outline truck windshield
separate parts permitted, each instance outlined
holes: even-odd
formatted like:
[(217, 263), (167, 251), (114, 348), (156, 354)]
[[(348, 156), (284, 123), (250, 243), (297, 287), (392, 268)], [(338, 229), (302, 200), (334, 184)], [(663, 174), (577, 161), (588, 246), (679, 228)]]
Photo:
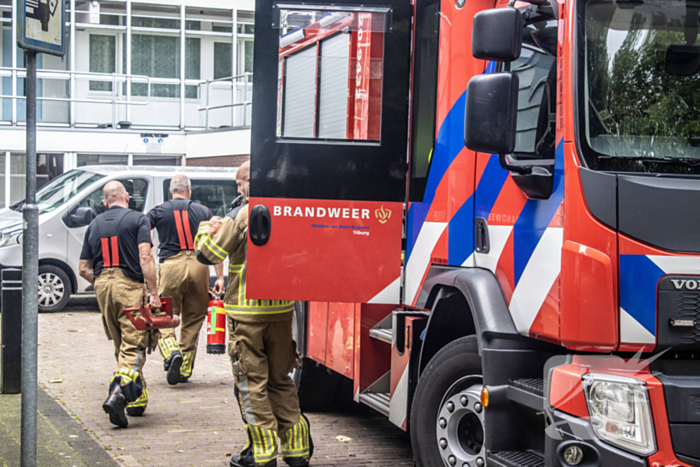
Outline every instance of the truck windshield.
[(700, 43), (699, 22), (700, 0), (590, 0), (583, 5), (581, 35), (579, 67), (580, 126), (581, 146), (589, 166), (594, 169), (606, 169), (661, 172), (700, 173)]
[[(105, 176), (98, 174), (82, 170), (72, 170), (53, 180), (43, 187), (37, 193), (37, 203), (40, 214), (53, 211), (67, 202), (85, 188)], [(25, 201), (23, 201), (11, 207), (19, 212)]]

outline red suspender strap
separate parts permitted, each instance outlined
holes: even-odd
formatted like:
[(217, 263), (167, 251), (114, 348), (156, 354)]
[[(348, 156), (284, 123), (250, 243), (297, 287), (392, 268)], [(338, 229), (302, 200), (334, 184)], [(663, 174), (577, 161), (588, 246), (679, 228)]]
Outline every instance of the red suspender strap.
[(106, 269), (107, 268), (111, 267), (110, 255), (109, 244), (108, 238), (104, 237), (102, 238), (101, 239), (101, 245), (103, 261), (103, 265)]
[(189, 212), (186, 210), (182, 211), (183, 221), (183, 227), (185, 232), (188, 248), (190, 250), (194, 250), (194, 247), (192, 235), (191, 228), (189, 220)]
[(187, 245), (185, 240), (181, 216), (181, 210), (173, 210), (175, 222), (179, 240), (181, 250), (187, 249)]
[(112, 261), (113, 267), (119, 267), (120, 264), (119, 259), (118, 238), (117, 236), (113, 236), (111, 237)]

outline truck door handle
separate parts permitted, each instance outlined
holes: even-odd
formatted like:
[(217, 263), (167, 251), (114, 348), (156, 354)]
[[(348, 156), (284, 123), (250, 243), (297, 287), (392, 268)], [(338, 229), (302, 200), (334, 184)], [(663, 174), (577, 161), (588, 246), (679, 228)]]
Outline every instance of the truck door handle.
[(264, 246), (269, 240), (271, 232), (271, 218), (270, 213), (267, 207), (263, 205), (256, 205), (251, 210), (249, 226), (248, 230), (252, 243), (257, 246)]
[(488, 225), (485, 218), (480, 217), (475, 217), (475, 251), (479, 253), (488, 254), (490, 250), (490, 244), (488, 230)]

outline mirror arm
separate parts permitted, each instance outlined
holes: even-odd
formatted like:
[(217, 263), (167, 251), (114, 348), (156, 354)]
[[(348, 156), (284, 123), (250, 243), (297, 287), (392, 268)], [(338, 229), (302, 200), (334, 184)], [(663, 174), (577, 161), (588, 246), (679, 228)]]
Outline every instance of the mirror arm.
[(499, 154), (499, 162), (502, 168), (508, 171), (516, 173), (522, 175), (528, 175), (532, 173), (532, 165), (518, 166), (520, 165), (512, 165), (507, 162), (507, 156), (504, 154)]

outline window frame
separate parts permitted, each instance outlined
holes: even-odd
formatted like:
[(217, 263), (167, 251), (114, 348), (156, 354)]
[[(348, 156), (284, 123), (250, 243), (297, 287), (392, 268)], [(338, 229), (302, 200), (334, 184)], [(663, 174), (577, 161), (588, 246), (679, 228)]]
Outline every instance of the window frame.
[[(554, 57), (554, 62), (553, 66), (557, 73), (555, 77), (555, 85), (553, 91), (551, 91), (554, 96), (554, 101), (552, 102), (555, 118), (550, 124), (553, 128), (554, 132), (554, 143), (550, 158), (522, 157), (522, 155), (535, 155), (535, 153), (517, 152), (516, 150), (511, 154), (508, 155), (510, 165), (534, 165), (549, 166), (553, 165), (556, 157), (556, 131), (557, 133), (556, 120), (557, 105), (556, 101), (559, 63), (558, 44), (557, 47), (557, 53)], [(523, 25), (523, 31), (532, 24), (543, 21), (555, 21), (558, 29), (562, 26), (554, 15), (542, 14), (543, 15), (532, 17), (529, 21), (525, 21)], [(509, 71), (513, 74), (512, 67), (513, 62), (499, 63), (496, 69), (498, 71)], [(528, 45), (527, 48), (532, 50), (535, 53), (541, 53), (534, 48)], [(531, 5), (520, 9), (532, 9)], [(524, 49), (527, 44), (523, 44)]]
[[(230, 204), (238, 195), (238, 185), (235, 178), (225, 179), (195, 178), (190, 178), (193, 191), (197, 182), (203, 182), (206, 184), (212, 184), (216, 183), (221, 184), (225, 184), (229, 182), (233, 184), (235, 188), (235, 194), (232, 200), (228, 202), (228, 205), (223, 205), (222, 207), (224, 211), (221, 218), (229, 212)], [(169, 190), (172, 177), (163, 178), (162, 186), (163, 192), (163, 202), (166, 202), (172, 199), (172, 197)], [(211, 210), (213, 215), (218, 215), (207, 204), (199, 203)]]
[[(149, 191), (151, 188), (151, 182), (149, 179), (142, 177), (128, 177), (124, 178), (117, 178), (109, 180), (102, 180), (105, 182), (89, 193), (78, 201), (77, 207), (91, 207), (89, 206), (82, 206), (83, 202), (89, 198), (95, 193), (103, 190), (106, 184), (112, 181), (118, 181), (123, 183), (124, 181), (129, 180), (135, 181), (138, 180), (144, 181), (146, 184), (146, 188), (143, 205), (140, 211), (136, 212), (144, 213), (146, 207)], [(93, 218), (101, 214), (107, 210), (106, 210), (96, 214), (93, 211)], [(129, 194), (131, 203), (131, 198), (132, 194)], [(103, 205), (100, 201), (100, 205), (104, 206)]]
[[(122, 50), (125, 46), (124, 33), (119, 31), (96, 29), (98, 30), (88, 32), (88, 72), (93, 73), (91, 66), (92, 64), (90, 52), (90, 41), (92, 36), (100, 36), (113, 37), (115, 38), (114, 69), (114, 74), (123, 74), (122, 64), (124, 63), (125, 57)], [(88, 81), (88, 91), (89, 95), (95, 95), (100, 96), (111, 95), (114, 91), (113, 89), (103, 90), (92, 89), (90, 85), (94, 82), (99, 83), (106, 83), (112, 86), (112, 82), (96, 81)], [(122, 96), (122, 87), (117, 83), (117, 96)], [(93, 72), (96, 73), (103, 73), (101, 72)]]

